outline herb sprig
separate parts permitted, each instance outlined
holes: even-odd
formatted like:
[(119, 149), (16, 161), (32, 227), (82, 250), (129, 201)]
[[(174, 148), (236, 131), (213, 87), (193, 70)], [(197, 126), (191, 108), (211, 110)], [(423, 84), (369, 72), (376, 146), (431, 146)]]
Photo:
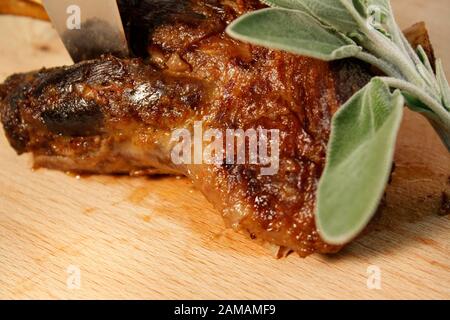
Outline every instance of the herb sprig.
[(440, 60), (436, 60), (436, 72), (422, 47), (412, 48), (397, 24), (389, 0), (260, 0), (270, 7), (244, 15), (232, 23), (226, 30), (231, 37), (254, 44), (329, 61), (352, 57), (357, 58), (380, 69), (387, 76), (374, 78), (369, 84), (351, 98), (334, 116), (325, 169), (318, 186), (316, 216), (319, 231), (324, 240), (333, 244), (346, 243), (359, 234), (373, 216), (382, 197), (391, 171), (396, 140), (402, 117), (402, 108), (405, 103), (413, 110), (427, 117), (450, 152), (450, 88)]

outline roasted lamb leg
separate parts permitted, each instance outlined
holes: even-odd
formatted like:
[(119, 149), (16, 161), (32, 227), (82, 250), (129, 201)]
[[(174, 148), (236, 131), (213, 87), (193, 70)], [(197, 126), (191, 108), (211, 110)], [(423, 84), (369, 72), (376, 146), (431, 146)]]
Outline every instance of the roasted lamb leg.
[[(324, 166), (331, 117), (344, 102), (370, 79), (370, 72), (363, 64), (350, 60), (329, 63), (241, 43), (226, 36), (224, 30), (227, 24), (242, 13), (259, 7), (256, 1), (184, 1), (187, 16), (173, 11), (169, 19), (161, 19), (148, 30), (148, 57), (124, 60), (109, 56), (63, 68), (47, 69), (27, 74), (12, 75), (0, 88), (0, 113), (6, 134), (11, 144), (19, 154), (33, 152), (35, 166), (74, 172), (106, 174), (178, 174), (187, 176), (220, 211), (228, 225), (270, 243), (306, 256), (314, 252), (327, 253), (337, 252), (341, 247), (328, 245), (319, 236), (314, 222), (315, 191)], [(213, 164), (175, 164), (171, 155), (175, 143), (172, 139), (173, 130), (184, 128), (191, 132), (196, 121), (202, 121), (204, 130), (214, 128), (219, 130), (261, 128), (280, 131), (279, 170), (275, 175), (261, 175), (261, 164), (229, 164), (226, 160)]]

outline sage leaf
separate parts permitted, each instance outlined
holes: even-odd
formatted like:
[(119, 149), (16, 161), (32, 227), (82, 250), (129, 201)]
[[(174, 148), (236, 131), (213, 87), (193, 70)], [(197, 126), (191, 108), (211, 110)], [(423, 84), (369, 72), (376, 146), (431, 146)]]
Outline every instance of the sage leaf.
[(316, 219), (319, 232), (325, 241), (332, 244), (344, 244), (356, 237), (364, 228), (376, 211), (383, 194), (390, 175), (396, 141), (403, 113), (404, 98), (398, 89), (392, 95), (389, 88), (380, 78), (374, 78), (370, 83), (351, 98), (335, 115), (332, 122), (332, 131), (328, 148), (326, 167), (318, 186)]
[(232, 37), (242, 41), (275, 49), (282, 50), (296, 54), (308, 56), (327, 61), (340, 59), (354, 56), (363, 49), (358, 46), (350, 39), (330, 29), (324, 27), (315, 18), (304, 12), (292, 10), (276, 8), (270, 8), (261, 10), (245, 15), (231, 23), (227, 29), (228, 34)]
[(356, 22), (339, 0), (266, 0), (261, 1), (270, 6), (298, 10), (309, 13), (319, 20), (323, 23), (331, 27), (344, 33), (351, 33), (359, 29), (358, 25)]
[(443, 103), (447, 110), (450, 110), (450, 89), (449, 84), (446, 78), (442, 63), (442, 62), (439, 58), (436, 63), (436, 74), (437, 80), (441, 90), (442, 97)]

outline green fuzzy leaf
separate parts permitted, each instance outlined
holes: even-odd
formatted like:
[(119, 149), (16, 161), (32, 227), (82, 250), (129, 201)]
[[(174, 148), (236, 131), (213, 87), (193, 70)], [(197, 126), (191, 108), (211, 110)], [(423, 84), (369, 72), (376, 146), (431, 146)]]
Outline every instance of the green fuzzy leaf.
[(325, 241), (332, 244), (342, 244), (351, 240), (361, 232), (370, 220), (376, 211), (383, 194), (390, 175), (397, 135), (399, 130), (403, 112), (404, 100), (401, 92), (397, 90), (392, 95), (387, 85), (382, 80), (375, 78), (365, 87), (355, 95), (338, 111), (333, 119), (332, 128), (325, 170), (319, 184), (318, 193), (316, 218), (319, 231)]
[(363, 50), (348, 38), (330, 29), (325, 28), (315, 18), (304, 12), (292, 10), (276, 8), (271, 8), (249, 13), (234, 21), (227, 29), (228, 34), (232, 37), (242, 41), (275, 49), (282, 50), (293, 53), (312, 57), (328, 61), (351, 57)]
[(344, 33), (350, 33), (359, 29), (359, 28), (356, 22), (344, 6), (340, 2), (339, 0), (263, 0), (262, 2), (270, 6), (275, 7), (298, 10), (309, 13), (319, 20), (323, 23)]

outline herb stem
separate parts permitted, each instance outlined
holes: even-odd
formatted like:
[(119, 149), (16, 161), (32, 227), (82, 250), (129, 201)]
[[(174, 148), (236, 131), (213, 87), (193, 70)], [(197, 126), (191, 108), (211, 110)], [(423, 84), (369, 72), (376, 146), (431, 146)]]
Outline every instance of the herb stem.
[(355, 57), (376, 67), (386, 74), (388, 77), (402, 78), (401, 74), (396, 68), (385, 61), (369, 53), (362, 51), (358, 53)]
[(367, 35), (372, 42), (369, 46), (370, 46), (370, 51), (375, 51), (378, 55), (383, 56), (397, 67), (401, 72), (406, 80), (413, 83), (422, 88), (426, 86), (425, 82), (420, 75), (419, 75), (415, 66), (410, 58), (406, 59), (404, 54), (391, 42), (381, 34), (376, 32), (370, 32), (366, 26), (368, 32)]
[[(406, 55), (408, 57), (411, 59), (414, 65), (418, 64), (421, 61), (406, 38), (404, 34), (400, 28), (399, 27), (394, 15), (393, 14), (389, 16), (391, 21), (390, 27), (394, 33), (395, 41), (400, 47)], [(387, 1), (388, 9), (389, 12), (392, 13), (394, 12), (391, 4), (390, 1)]]
[(390, 77), (380, 77), (387, 85), (393, 88), (399, 89), (415, 96), (426, 105), (441, 119), (444, 126), (445, 126), (445, 130), (450, 131), (450, 113), (442, 107), (442, 105), (433, 98), (427, 93), (421, 89), (416, 86), (405, 81)]
[(369, 51), (385, 57), (393, 63), (402, 73), (404, 78), (422, 88), (426, 87), (425, 82), (419, 74), (413, 62), (411, 57), (407, 56), (408, 59), (405, 59), (405, 55), (401, 49), (390, 40), (380, 33), (375, 31), (372, 27), (368, 25), (366, 20), (362, 18), (351, 2), (344, 0), (340, 0), (342, 4), (348, 11), (356, 21), (360, 27), (362, 32), (363, 32), (369, 40), (362, 44), (360, 44)]

